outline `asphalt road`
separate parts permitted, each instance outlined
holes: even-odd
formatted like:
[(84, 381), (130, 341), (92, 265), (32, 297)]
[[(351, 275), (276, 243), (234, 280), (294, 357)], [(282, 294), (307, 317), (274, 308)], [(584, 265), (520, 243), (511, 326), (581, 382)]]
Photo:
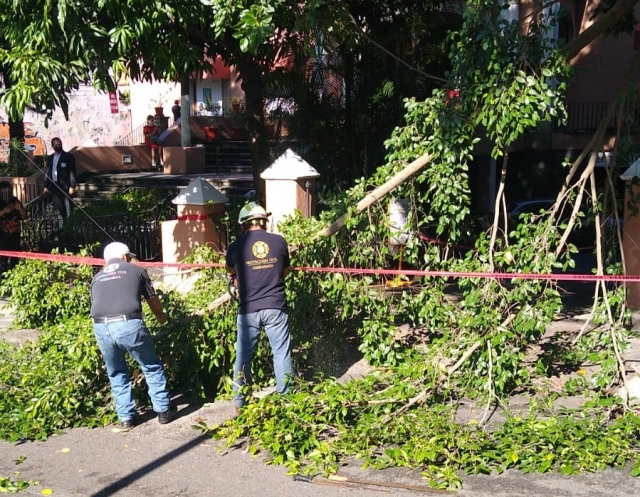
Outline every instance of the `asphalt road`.
[[(179, 417), (169, 425), (160, 425), (153, 416), (128, 433), (113, 433), (110, 427), (91, 429), (82, 428), (69, 430), (46, 441), (15, 444), (0, 442), (0, 477), (20, 478), (24, 480), (37, 480), (40, 484), (31, 486), (23, 493), (27, 495), (43, 495), (43, 490), (51, 489), (56, 497), (78, 496), (87, 497), (125, 496), (130, 497), (218, 496), (253, 497), (258, 496), (313, 497), (343, 496), (359, 497), (390, 494), (406, 497), (437, 494), (393, 488), (353, 485), (343, 487), (314, 484), (294, 481), (283, 467), (267, 466), (261, 457), (255, 458), (240, 449), (228, 450), (193, 427), (196, 422), (219, 423), (233, 414), (233, 407), (228, 401), (201, 406), (190, 406), (179, 399)], [(604, 472), (567, 477), (556, 474), (523, 474), (517, 471), (509, 471), (501, 475), (463, 477), (463, 488), (454, 495), (474, 497), (565, 496), (575, 497), (640, 496), (640, 479), (631, 477), (628, 471), (608, 470)], [(340, 468), (339, 474), (355, 478), (428, 487), (418, 474), (405, 469), (377, 471), (360, 469), (358, 464), (352, 462)]]

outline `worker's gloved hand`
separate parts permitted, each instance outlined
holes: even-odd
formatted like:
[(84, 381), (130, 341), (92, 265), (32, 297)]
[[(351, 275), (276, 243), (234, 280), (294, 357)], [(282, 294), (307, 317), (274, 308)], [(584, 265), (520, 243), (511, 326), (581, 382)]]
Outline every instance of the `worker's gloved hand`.
[(239, 295), (237, 285), (237, 281), (235, 276), (230, 276), (230, 274), (227, 278), (227, 288), (228, 292), (231, 296), (233, 298), (238, 301)]

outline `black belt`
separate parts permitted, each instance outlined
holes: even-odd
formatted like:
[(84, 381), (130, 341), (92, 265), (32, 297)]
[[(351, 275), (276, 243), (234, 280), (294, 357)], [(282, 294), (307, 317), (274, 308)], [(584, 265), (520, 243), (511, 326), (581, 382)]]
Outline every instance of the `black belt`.
[(126, 321), (134, 319), (142, 319), (142, 312), (135, 312), (133, 313), (113, 316), (101, 317), (96, 317), (92, 318), (93, 322), (99, 324), (106, 324), (110, 323)]

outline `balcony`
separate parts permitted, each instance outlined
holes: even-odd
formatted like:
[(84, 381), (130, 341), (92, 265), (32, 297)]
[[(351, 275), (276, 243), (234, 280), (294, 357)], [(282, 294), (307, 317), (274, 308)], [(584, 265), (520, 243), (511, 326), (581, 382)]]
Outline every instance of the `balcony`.
[[(609, 102), (572, 102), (567, 104), (568, 119), (566, 124), (562, 125), (558, 124), (554, 127), (556, 132), (567, 133), (594, 133), (606, 112)], [(640, 107), (639, 102), (632, 102), (625, 110), (625, 117), (623, 125), (629, 127), (624, 131), (634, 134), (640, 132)], [(607, 124), (607, 133), (615, 133), (618, 117), (617, 112)]]

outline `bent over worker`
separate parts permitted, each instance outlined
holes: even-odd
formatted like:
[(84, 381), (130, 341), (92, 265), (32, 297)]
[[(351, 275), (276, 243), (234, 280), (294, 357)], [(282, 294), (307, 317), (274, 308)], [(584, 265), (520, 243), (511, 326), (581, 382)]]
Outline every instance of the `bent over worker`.
[(160, 323), (167, 322), (167, 316), (156, 294), (146, 270), (130, 262), (133, 255), (125, 243), (113, 242), (105, 247), (103, 255), (106, 264), (104, 268), (94, 276), (91, 285), (91, 316), (98, 345), (102, 353), (107, 370), (121, 431), (127, 431), (135, 426), (135, 405), (129, 371), (126, 360), (126, 353), (130, 354), (139, 364), (144, 374), (153, 408), (156, 413), (160, 424), (169, 423), (177, 412), (176, 408), (171, 402), (163, 365), (156, 354), (153, 340), (143, 320), (141, 297), (145, 299), (153, 313)]
[(243, 387), (252, 385), (251, 363), (262, 326), (269, 340), (273, 355), (273, 363), (276, 380), (276, 391), (280, 394), (288, 393), (293, 372), (290, 349), (290, 332), (284, 279), (290, 268), (290, 261), (287, 243), (283, 237), (266, 231), (268, 215), (262, 207), (254, 202), (250, 202), (241, 210), (238, 221), (244, 234), (239, 239), (229, 245), (226, 257), (226, 271), (238, 280), (239, 302), (237, 321), (237, 335), (233, 390), (236, 413), (246, 402)]

